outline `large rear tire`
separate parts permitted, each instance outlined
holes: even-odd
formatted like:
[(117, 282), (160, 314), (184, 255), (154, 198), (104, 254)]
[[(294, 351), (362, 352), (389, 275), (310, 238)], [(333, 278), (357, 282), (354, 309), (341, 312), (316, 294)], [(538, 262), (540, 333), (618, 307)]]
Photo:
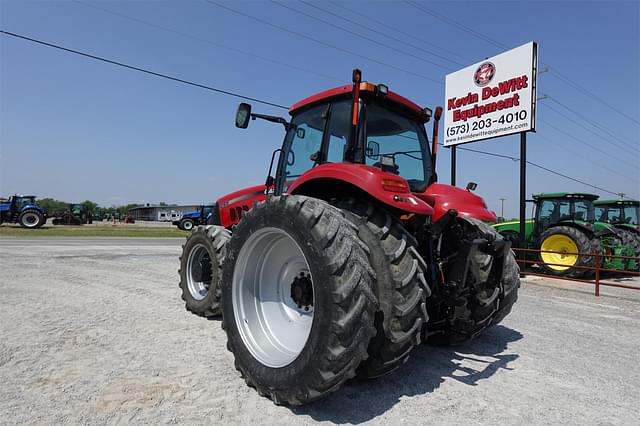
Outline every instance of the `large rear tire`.
[(550, 253), (540, 252), (540, 265), (544, 272), (548, 274), (576, 278), (586, 277), (593, 274), (593, 270), (585, 269), (581, 269), (581, 267), (596, 267), (596, 257), (592, 256), (571, 254), (569, 253), (578, 253), (593, 254), (601, 252), (601, 245), (598, 238), (590, 238), (587, 234), (576, 228), (568, 226), (554, 226), (545, 230), (540, 237), (540, 249), (552, 251), (560, 253)]
[(221, 270), (226, 251), (226, 244), (231, 237), (231, 233), (223, 227), (217, 226), (199, 226), (186, 239), (180, 259), (180, 268), (178, 272), (180, 276), (179, 286), (182, 291), (182, 298), (185, 302), (186, 309), (194, 314), (205, 317), (213, 317), (220, 314), (220, 301), (221, 297), (220, 286)]
[(369, 247), (369, 259), (376, 273), (376, 287), (380, 308), (375, 320), (376, 332), (368, 347), (369, 358), (360, 365), (358, 372), (359, 378), (374, 378), (390, 373), (406, 362), (413, 347), (420, 344), (423, 326), (427, 323), (426, 298), (430, 296), (431, 292), (425, 278), (426, 264), (416, 249), (417, 243), (414, 237), (407, 232), (400, 222), (385, 211), (366, 201), (350, 198), (334, 202), (358, 228), (358, 235)]
[(300, 196), (272, 196), (245, 214), (236, 228), (229, 243), (223, 272), (222, 289), (223, 326), (228, 338), (227, 346), (235, 358), (235, 364), (249, 386), (256, 388), (259, 394), (270, 398), (277, 404), (297, 405), (319, 399), (335, 391), (347, 380), (355, 376), (357, 367), (367, 358), (367, 347), (375, 332), (373, 324), (377, 303), (373, 288), (374, 273), (367, 257), (365, 244), (359, 239), (354, 225), (336, 208), (321, 200)]
[(43, 226), (45, 222), (45, 218), (43, 214), (37, 210), (33, 209), (28, 209), (21, 213), (19, 217), (19, 223), (21, 227), (29, 229), (35, 229)]
[[(460, 344), (472, 339), (482, 333), (489, 327), (502, 321), (510, 312), (518, 297), (518, 290), (520, 286), (520, 280), (519, 269), (513, 251), (511, 250), (504, 254), (502, 277), (500, 281), (491, 273), (495, 259), (488, 255), (474, 258), (483, 273), (482, 281), (477, 281), (477, 277), (469, 272), (465, 284), (465, 288), (456, 289), (455, 296), (435, 304), (427, 304), (430, 320), (427, 334), (429, 343), (440, 345)], [(461, 228), (466, 240), (481, 238), (491, 241), (504, 239), (497, 231), (480, 221), (472, 218), (463, 218), (461, 222)]]

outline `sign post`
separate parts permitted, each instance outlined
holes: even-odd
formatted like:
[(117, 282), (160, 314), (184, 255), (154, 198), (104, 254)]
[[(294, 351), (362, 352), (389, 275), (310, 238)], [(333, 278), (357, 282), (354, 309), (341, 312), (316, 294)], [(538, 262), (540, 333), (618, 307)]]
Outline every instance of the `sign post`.
[[(520, 197), (519, 222), (520, 248), (526, 249), (526, 228), (525, 224), (526, 218), (526, 138), (527, 132), (520, 132), (520, 190), (519, 199)], [(521, 261), (521, 268), (523, 271), (526, 267), (526, 251), (522, 251), (517, 254)]]
[(525, 238), (526, 194), (526, 132), (535, 131), (536, 117), (537, 45), (534, 41), (521, 46), (482, 61), (447, 75), (445, 89), (446, 102), (444, 146), (451, 149), (451, 184), (455, 186), (456, 176), (456, 145), (520, 133), (520, 247), (526, 248)]
[(454, 186), (456, 185), (456, 147), (455, 145), (450, 148), (451, 158), (451, 185)]

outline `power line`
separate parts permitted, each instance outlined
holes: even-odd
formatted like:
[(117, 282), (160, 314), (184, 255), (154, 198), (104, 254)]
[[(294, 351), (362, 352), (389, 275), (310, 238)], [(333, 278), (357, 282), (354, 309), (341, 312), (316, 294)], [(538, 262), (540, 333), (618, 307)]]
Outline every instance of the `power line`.
[[(140, 72), (169, 80), (231, 96), (283, 109), (288, 109), (286, 106), (256, 98), (243, 95), (178, 78), (112, 60), (61, 46), (3, 30), (0, 30), (0, 33), (6, 35), (24, 40), (70, 53)], [(596, 189), (615, 195), (620, 194), (603, 188), (572, 177), (553, 170), (533, 162), (527, 161), (528, 164), (551, 173)], [(519, 158), (467, 148), (461, 147), (457, 149), (500, 158), (507, 159), (514, 161), (519, 161)]]
[(402, 50), (400, 50), (392, 46), (340, 26), (313, 15), (275, 1), (276, 0), (271, 0), (271, 3), (290, 11), (320, 22), (324, 24), (360, 38), (391, 50), (421, 61), (438, 67), (450, 71), (453, 69), (443, 65)]
[(576, 90), (581, 92), (587, 96), (592, 98), (636, 124), (640, 124), (639, 120), (627, 114), (621, 110), (613, 106), (592, 92), (588, 90), (571, 79), (558, 71), (553, 67), (548, 65), (549, 70), (553, 76)]
[(157, 29), (172, 33), (190, 39), (211, 45), (215, 47), (220, 48), (255, 58), (278, 65), (309, 73), (325, 78), (329, 80), (342, 82), (343, 80), (336, 77), (324, 74), (319, 72), (276, 60), (250, 52), (236, 48), (227, 46), (223, 44), (211, 41), (211, 40), (190, 34), (137, 18), (118, 12), (78, 0), (71, 0), (76, 3), (88, 7), (116, 16), (139, 23)]
[[(564, 174), (548, 168), (539, 164), (527, 160), (526, 163), (537, 168), (541, 169), (553, 174), (570, 180), (590, 187), (616, 196), (620, 194), (619, 192), (610, 191), (610, 190), (591, 184), (587, 182)], [(510, 160), (515, 162), (520, 160), (519, 158), (483, 151), (468, 148), (458, 147), (457, 149), (476, 153), (484, 155), (496, 157)], [(441, 142), (439, 145), (443, 145)]]
[(0, 29), (0, 33), (17, 38), (78, 55), (125, 68), (169, 80), (204, 89), (234, 97), (284, 109), (289, 109), (286, 106), (252, 97), (247, 96), (221, 89), (190, 81), (134, 66), (72, 49), (39, 40)]
[(571, 108), (557, 100), (556, 98), (549, 96), (549, 99), (576, 115), (581, 118), (587, 123), (593, 127), (598, 129), (606, 133), (617, 140), (626, 145), (633, 148), (635, 148), (614, 134), (603, 126), (599, 124), (594, 120), (590, 120), (579, 112)]
[[(444, 15), (438, 13), (433, 10), (417, 4), (411, 1), (405, 1), (405, 3), (452, 26), (457, 27), (477, 38), (501, 48), (508, 48), (508, 46), (477, 31), (467, 26)], [(547, 66), (552, 75), (577, 90), (599, 102), (637, 124), (640, 124), (640, 121), (608, 103), (601, 98), (574, 81), (565, 75), (561, 73), (551, 65)], [(615, 135), (600, 127), (602, 129), (613, 137), (617, 139)], [(584, 118), (587, 122), (591, 123), (591, 120)]]
[(539, 122), (543, 123), (548, 126), (567, 137), (572, 139), (576, 141), (582, 145), (586, 145), (596, 151), (615, 160), (626, 164), (635, 169), (635, 164), (629, 162), (597, 147), (583, 140), (578, 138), (572, 134), (567, 132), (547, 121), (546, 120), (538, 119)]
[[(397, 38), (384, 32), (368, 27), (362, 25), (362, 23), (347, 18), (339, 14), (323, 8), (304, 0), (298, 0), (302, 3), (308, 6), (331, 16), (342, 20), (360, 28), (362, 28), (368, 31), (399, 43), (421, 51), (429, 55), (437, 57), (460, 66), (464, 66), (465, 65), (440, 54), (427, 50), (422, 47)], [(442, 68), (449, 70), (451, 70), (451, 68), (442, 65), (436, 64)], [(396, 50), (395, 48), (391, 47), (389, 48)], [(416, 56), (411, 54), (410, 56), (414, 57)], [(423, 60), (423, 57), (418, 59)]]
[(411, 75), (424, 79), (443, 86), (443, 82), (421, 74), (384, 62), (338, 46), (333, 45), (324, 41), (311, 37), (307, 35), (272, 23), (254, 16), (231, 8), (215, 2), (211, 0), (205, 0), (210, 4), (255, 21), (288, 33), (314, 42), (329, 48), (343, 52), (392, 69)]
[[(452, 56), (454, 56), (468, 62), (473, 62), (473, 61), (453, 51), (447, 50), (436, 44), (428, 41), (423, 38), (418, 37), (393, 26), (387, 24), (371, 16), (346, 6), (342, 3), (334, 1), (329, 1), (332, 5), (339, 7), (352, 13), (357, 16), (359, 16), (371, 21), (382, 27), (386, 28), (403, 35), (409, 38), (434, 47)], [(465, 66), (464, 64), (448, 59), (448, 60), (461, 66)]]
[(571, 154), (571, 155), (579, 157), (589, 162), (594, 166), (602, 169), (612, 173), (617, 177), (621, 176), (633, 181), (638, 179), (638, 177), (632, 177), (623, 173), (618, 170), (607, 167), (605, 164), (597, 162), (586, 156), (581, 153), (581, 151), (574, 148), (570, 148), (562, 144), (555, 143), (555, 142), (536, 133), (536, 138), (548, 142), (551, 146), (555, 147), (560, 148)]
[(507, 48), (506, 45), (479, 32), (461, 23), (436, 12), (432, 9), (426, 7), (420, 4), (410, 1), (405, 1), (403, 2), (426, 14), (434, 17), (460, 29), (488, 43), (492, 44), (497, 47), (502, 48)]
[[(617, 148), (625, 150), (631, 154), (637, 157), (639, 153), (638, 151), (633, 151), (628, 148), (624, 145), (620, 145), (616, 142), (612, 141), (597, 134), (593, 131), (587, 128), (582, 124), (574, 120), (574, 119), (548, 104), (542, 103), (541, 105), (553, 111), (557, 114), (561, 116), (575, 124), (587, 132), (592, 134), (613, 145)], [(592, 147), (593, 149), (610, 156), (610, 154), (595, 147), (587, 142), (581, 141), (573, 136), (570, 136), (573, 138), (588, 146)]]

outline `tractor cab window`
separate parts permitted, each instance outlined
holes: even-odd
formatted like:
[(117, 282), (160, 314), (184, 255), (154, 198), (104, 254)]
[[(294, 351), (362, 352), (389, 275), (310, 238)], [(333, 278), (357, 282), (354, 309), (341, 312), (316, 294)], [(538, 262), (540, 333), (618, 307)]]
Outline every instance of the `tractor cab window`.
[[(430, 163), (429, 159), (423, 160), (423, 152), (427, 152), (428, 143), (423, 129), (420, 124), (398, 113), (377, 104), (368, 104), (365, 111), (366, 131), (366, 139), (365, 143), (367, 148), (366, 164), (382, 168), (390, 172), (401, 176), (407, 180), (413, 191), (417, 191), (426, 184), (425, 169)], [(382, 165), (381, 156), (393, 157), (394, 165)], [(375, 146), (379, 155), (369, 155), (369, 146)]]
[(16, 201), (16, 205), (20, 208), (21, 208), (30, 204), (34, 204), (33, 199), (30, 197), (18, 197)]
[(326, 161), (334, 163), (343, 162), (350, 130), (351, 126), (350, 118), (351, 114), (351, 103), (348, 99), (344, 101), (334, 102), (331, 107), (329, 126), (329, 136)]
[(289, 181), (294, 179), (313, 167), (315, 165), (320, 163), (320, 153), (325, 120), (326, 105), (315, 107), (301, 113), (292, 119), (292, 124), (287, 133), (285, 141), (285, 149), (286, 155), (284, 167), (284, 172), (285, 180)]
[(593, 221), (595, 218), (592, 201), (582, 200), (580, 201), (575, 201), (574, 206), (574, 211), (572, 217), (574, 220), (589, 221)]
[(550, 200), (543, 200), (540, 205), (538, 220), (543, 230), (550, 225), (558, 222), (561, 220), (571, 219), (570, 205), (570, 201)]
[(607, 213), (608, 209), (604, 207), (600, 207), (596, 206), (595, 209), (595, 217), (597, 221), (604, 222), (608, 222)]
[(624, 222), (628, 224), (634, 225), (638, 225), (639, 224), (638, 217), (638, 207), (633, 206), (629, 206), (624, 208)]

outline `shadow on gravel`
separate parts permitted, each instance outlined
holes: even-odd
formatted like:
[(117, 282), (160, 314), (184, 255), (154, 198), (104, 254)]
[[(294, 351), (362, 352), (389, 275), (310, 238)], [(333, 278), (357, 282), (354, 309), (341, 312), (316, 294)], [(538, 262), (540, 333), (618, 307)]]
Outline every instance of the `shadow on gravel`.
[[(330, 421), (336, 423), (349, 423), (358, 424), (372, 419), (384, 413), (398, 403), (401, 397), (422, 395), (436, 391), (445, 378), (450, 378), (470, 386), (475, 386), (480, 381), (488, 378), (501, 369), (510, 370), (508, 363), (519, 358), (518, 354), (503, 354), (509, 343), (519, 340), (524, 336), (520, 333), (500, 324), (489, 329), (481, 336), (465, 345), (445, 348), (422, 345), (414, 350), (408, 362), (397, 371), (380, 379), (349, 383), (332, 396), (314, 403), (300, 407), (290, 407), (294, 414), (307, 415), (317, 421)], [(478, 369), (469, 367), (471, 363)]]

